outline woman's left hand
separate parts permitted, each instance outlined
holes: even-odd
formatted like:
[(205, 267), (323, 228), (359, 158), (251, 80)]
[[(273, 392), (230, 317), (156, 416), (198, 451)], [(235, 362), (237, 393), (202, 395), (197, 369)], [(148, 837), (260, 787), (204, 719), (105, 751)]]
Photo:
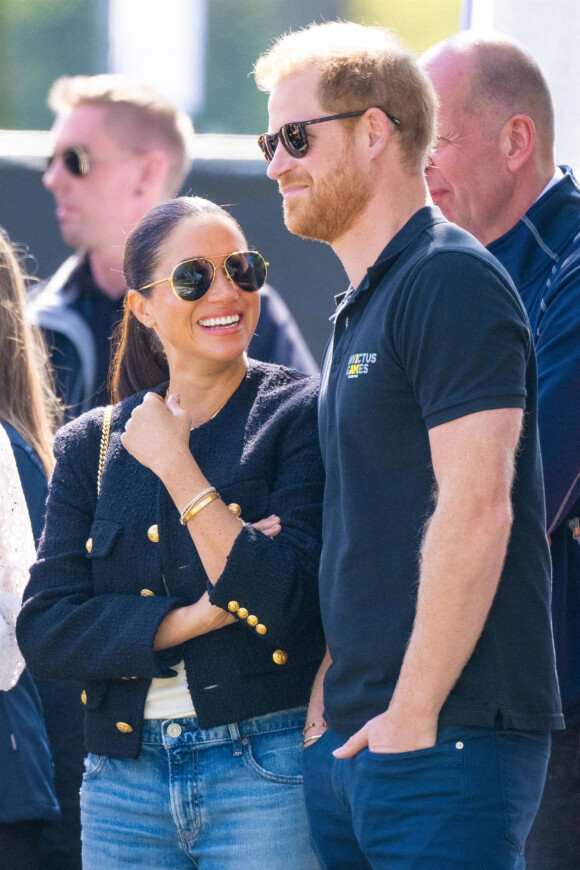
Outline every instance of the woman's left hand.
[(178, 466), (183, 462), (186, 455), (191, 458), (189, 447), (189, 435), (191, 427), (191, 418), (188, 412), (180, 407), (178, 396), (171, 395), (166, 402), (155, 393), (149, 392), (145, 396), (141, 405), (134, 409), (125, 427), (125, 431), (121, 437), (121, 441), (126, 450), (143, 465), (149, 468), (162, 479), (166, 469), (174, 465)]

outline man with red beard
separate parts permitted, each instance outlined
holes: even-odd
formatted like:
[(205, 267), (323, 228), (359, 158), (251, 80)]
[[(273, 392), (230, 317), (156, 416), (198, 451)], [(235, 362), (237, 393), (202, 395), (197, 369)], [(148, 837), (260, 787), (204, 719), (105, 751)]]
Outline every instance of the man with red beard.
[(550, 621), (550, 576), (538, 438), (535, 355), (525, 310), (507, 273), (473, 237), (446, 221), (430, 200), (423, 172), (435, 135), (436, 99), (427, 77), (387, 30), (344, 22), (316, 25), (283, 37), (255, 65), (258, 86), (269, 93), (270, 130), (259, 142), (283, 197), (285, 222), (291, 232), (329, 243), (345, 267), (351, 286), (337, 300), (333, 334), (323, 365), (319, 410), (320, 439), (326, 469), (320, 595), (328, 651), (314, 685), (304, 736), (304, 776), (312, 839), (323, 868), (410, 870), (514, 870), (523, 866), (522, 849), (541, 796), (552, 729), (562, 727)]

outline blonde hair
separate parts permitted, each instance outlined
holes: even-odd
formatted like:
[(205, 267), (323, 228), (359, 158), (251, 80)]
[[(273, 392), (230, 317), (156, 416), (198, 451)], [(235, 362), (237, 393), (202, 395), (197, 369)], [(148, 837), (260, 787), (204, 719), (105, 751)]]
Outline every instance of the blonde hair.
[(38, 454), (48, 476), (54, 467), (54, 458), (52, 448), (54, 433), (62, 421), (62, 409), (54, 391), (50, 363), (44, 341), (38, 329), (27, 322), (25, 317), (26, 289), (23, 274), (16, 255), (4, 230), (0, 228), (0, 419), (14, 427)]
[(165, 152), (170, 160), (167, 180), (167, 196), (175, 195), (183, 184), (191, 165), (191, 150), (194, 132), (192, 121), (185, 113), (181, 112), (165, 97), (147, 85), (118, 74), (100, 74), (92, 76), (61, 77), (53, 83), (48, 96), (48, 104), (55, 114), (65, 114), (80, 106), (95, 106), (105, 109), (105, 123), (109, 131), (121, 146), (142, 152), (159, 148)]
[(401, 151), (407, 164), (422, 171), (435, 137), (437, 98), (429, 80), (412, 55), (404, 49), (392, 32), (383, 27), (362, 25), (351, 22), (330, 22), (323, 24), (312, 24), (301, 30), (285, 34), (276, 41), (270, 50), (261, 55), (254, 67), (256, 82), (261, 90), (268, 92), (280, 81), (312, 67), (320, 71), (318, 97), (325, 110), (332, 112), (353, 111), (375, 107), (381, 108), (400, 120)]

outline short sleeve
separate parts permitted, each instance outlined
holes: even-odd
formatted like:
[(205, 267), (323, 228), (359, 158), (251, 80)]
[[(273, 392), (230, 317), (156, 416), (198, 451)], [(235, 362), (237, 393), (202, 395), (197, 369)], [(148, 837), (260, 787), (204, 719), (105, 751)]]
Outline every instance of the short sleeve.
[(490, 263), (471, 254), (458, 251), (438, 253), (422, 263), (410, 274), (404, 306), (399, 311), (395, 331), (395, 343), (427, 428), (479, 411), (507, 407), (526, 408), (526, 369), (531, 348), (530, 328), (521, 300), (507, 278)]

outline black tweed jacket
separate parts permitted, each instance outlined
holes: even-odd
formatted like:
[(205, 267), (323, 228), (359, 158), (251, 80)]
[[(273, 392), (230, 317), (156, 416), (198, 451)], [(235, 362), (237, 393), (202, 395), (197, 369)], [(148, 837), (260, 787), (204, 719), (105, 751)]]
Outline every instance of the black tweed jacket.
[[(115, 407), (101, 493), (97, 501), (96, 483), (103, 410), (95, 408), (64, 427), (56, 437), (57, 464), (49, 488), (46, 524), (18, 623), (18, 642), (34, 675), (83, 681), (82, 699), (86, 709), (86, 744), (89, 751), (114, 757), (136, 757), (140, 754), (144, 704), (151, 679), (175, 676), (172, 666), (184, 659), (190, 693), (202, 729), (306, 703), (324, 648), (317, 593), (323, 475), (316, 425), (317, 380), (287, 369), (252, 361), (245, 379), (218, 417), (191, 432), (190, 447), (205, 475), (227, 503), (237, 502), (248, 524), (274, 512), (281, 517), (282, 531), (273, 541), (247, 524), (237, 538), (222, 575), (212, 588), (187, 529), (180, 525), (178, 511), (157, 477), (128, 454), (120, 442), (125, 423), (144, 394), (132, 396)], [(152, 642), (162, 618), (175, 607), (194, 602), (207, 588), (212, 602), (226, 610), (231, 600), (240, 604), (236, 623), (157, 654)], [(246, 616), (255, 616), (267, 632), (259, 634)]]

